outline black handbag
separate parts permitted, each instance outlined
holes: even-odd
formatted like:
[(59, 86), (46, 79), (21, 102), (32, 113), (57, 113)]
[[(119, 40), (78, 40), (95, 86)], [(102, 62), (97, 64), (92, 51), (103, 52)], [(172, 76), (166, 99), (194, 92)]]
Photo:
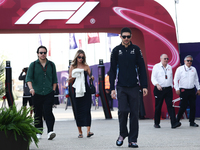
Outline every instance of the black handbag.
[(93, 83), (93, 81), (91, 77), (89, 81), (90, 83), (90, 92), (91, 94), (95, 94), (96, 93), (96, 89)]

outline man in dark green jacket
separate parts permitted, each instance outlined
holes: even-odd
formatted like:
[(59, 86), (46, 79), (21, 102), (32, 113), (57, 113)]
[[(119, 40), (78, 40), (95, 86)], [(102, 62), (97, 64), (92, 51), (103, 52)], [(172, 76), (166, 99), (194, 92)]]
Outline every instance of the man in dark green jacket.
[[(56, 135), (54, 131), (53, 131), (55, 120), (55, 118), (52, 111), (52, 106), (54, 102), (54, 94), (56, 89), (57, 81), (56, 68), (54, 63), (50, 61), (46, 58), (47, 52), (47, 48), (44, 46), (40, 46), (37, 50), (38, 60), (35, 61), (30, 64), (27, 74), (26, 79), (26, 81), (28, 85), (33, 98), (34, 113), (35, 113), (34, 117), (36, 121), (35, 127), (40, 128), (42, 131), (43, 125), (42, 117), (44, 116), (46, 123), (47, 126), (48, 140), (52, 140)], [(38, 139), (42, 138), (41, 137), (41, 134), (37, 134)]]

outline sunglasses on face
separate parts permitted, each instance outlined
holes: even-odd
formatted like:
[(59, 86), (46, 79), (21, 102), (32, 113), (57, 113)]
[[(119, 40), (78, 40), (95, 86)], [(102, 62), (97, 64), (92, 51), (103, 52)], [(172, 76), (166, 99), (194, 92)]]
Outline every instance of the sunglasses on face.
[(78, 56), (79, 59), (84, 59), (84, 57)]
[(47, 52), (39, 52), (41, 55), (44, 54), (46, 55)]
[(193, 60), (185, 60), (188, 62), (193, 62)]
[(131, 38), (130, 34), (129, 36), (122, 36), (123, 39), (129, 38), (127, 39)]
[(169, 58), (164, 58), (164, 60), (169, 60)]

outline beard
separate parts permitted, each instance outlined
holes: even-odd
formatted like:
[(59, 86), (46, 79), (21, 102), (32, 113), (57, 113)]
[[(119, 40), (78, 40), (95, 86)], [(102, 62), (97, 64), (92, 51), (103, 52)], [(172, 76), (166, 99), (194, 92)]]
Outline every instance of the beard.
[(129, 45), (130, 43), (130, 41), (126, 40), (128, 41), (123, 41), (121, 42), (125, 45)]

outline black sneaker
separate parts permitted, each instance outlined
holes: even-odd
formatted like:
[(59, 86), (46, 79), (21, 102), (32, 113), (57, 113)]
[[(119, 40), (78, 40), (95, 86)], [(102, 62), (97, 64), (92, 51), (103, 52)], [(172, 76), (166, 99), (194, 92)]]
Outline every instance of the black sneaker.
[(177, 122), (173, 125), (172, 126), (173, 129), (181, 126), (181, 123), (179, 122)]
[(136, 142), (132, 142), (130, 143), (129, 143), (128, 147), (134, 148), (138, 148), (138, 146)]
[(190, 126), (195, 127), (199, 127), (199, 125), (194, 122), (195, 123), (190, 123)]
[(119, 146), (123, 145), (123, 140), (125, 139), (121, 136), (119, 136), (116, 142), (116, 145)]
[(156, 125), (155, 123), (154, 127), (157, 128), (161, 128), (160, 125)]

